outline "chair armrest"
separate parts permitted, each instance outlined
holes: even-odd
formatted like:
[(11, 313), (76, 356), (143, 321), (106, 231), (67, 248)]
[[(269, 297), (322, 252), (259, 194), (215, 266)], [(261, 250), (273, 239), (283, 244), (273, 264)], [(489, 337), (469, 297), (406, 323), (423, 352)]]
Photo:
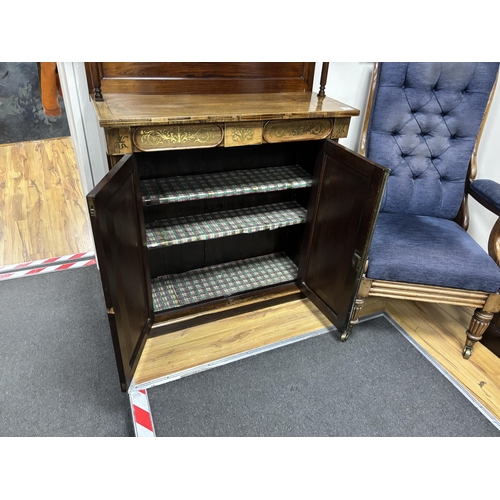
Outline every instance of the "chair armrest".
[(499, 216), (499, 218), (491, 231), (488, 243), (488, 252), (498, 265), (500, 264), (500, 184), (492, 180), (483, 179), (472, 181), (468, 189), (468, 193), (482, 205), (493, 213)]
[(468, 190), (469, 194), (482, 205), (496, 215), (500, 216), (500, 184), (492, 180), (484, 179), (478, 179), (471, 183)]

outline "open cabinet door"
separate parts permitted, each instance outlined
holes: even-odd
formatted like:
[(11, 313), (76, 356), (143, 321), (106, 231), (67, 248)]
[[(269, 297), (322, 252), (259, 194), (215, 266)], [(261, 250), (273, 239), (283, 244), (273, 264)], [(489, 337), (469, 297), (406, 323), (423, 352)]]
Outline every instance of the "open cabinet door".
[(153, 321), (153, 312), (150, 279), (138, 172), (135, 157), (126, 154), (87, 196), (96, 251), (101, 277), (114, 349), (122, 391), (126, 391), (130, 385), (135, 370)]
[(339, 331), (344, 332), (349, 324), (365, 264), (372, 236), (389, 170), (365, 158), (330, 140), (326, 140), (315, 169), (311, 196), (312, 204), (309, 208), (305, 242), (306, 248), (299, 269), (299, 286), (304, 293), (335, 326)]

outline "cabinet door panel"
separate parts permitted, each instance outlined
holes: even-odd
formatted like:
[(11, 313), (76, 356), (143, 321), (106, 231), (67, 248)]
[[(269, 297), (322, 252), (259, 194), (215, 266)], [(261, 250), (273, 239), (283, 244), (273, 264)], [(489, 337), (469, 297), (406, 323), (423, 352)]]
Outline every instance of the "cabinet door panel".
[(328, 139), (319, 157), (314, 176), (311, 203), (308, 213), (307, 232), (305, 242), (306, 247), (299, 270), (299, 286), (312, 301), (333, 323), (340, 331), (344, 331), (349, 323), (360, 282), (380, 205), (383, 191), (389, 170), (365, 158)]
[(134, 156), (128, 155), (120, 160), (87, 197), (97, 255), (111, 330), (111, 333), (122, 391), (127, 390), (132, 380), (133, 374), (152, 324), (153, 315), (150, 279), (147, 255), (142, 207), (137, 167)]

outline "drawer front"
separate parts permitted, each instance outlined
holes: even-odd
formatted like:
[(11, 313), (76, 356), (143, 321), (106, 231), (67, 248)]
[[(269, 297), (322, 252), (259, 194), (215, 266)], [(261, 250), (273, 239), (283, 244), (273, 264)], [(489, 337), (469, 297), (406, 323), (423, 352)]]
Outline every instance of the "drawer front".
[(217, 124), (191, 124), (187, 125), (175, 125), (144, 127), (138, 127), (134, 130), (133, 137), (133, 145), (140, 151), (155, 151), (177, 149), (189, 149), (215, 147), (222, 143), (224, 136), (223, 128)]
[(266, 142), (271, 143), (325, 139), (330, 136), (332, 129), (332, 123), (330, 119), (306, 119), (304, 120), (290, 120), (270, 121), (265, 124), (263, 131), (263, 137)]

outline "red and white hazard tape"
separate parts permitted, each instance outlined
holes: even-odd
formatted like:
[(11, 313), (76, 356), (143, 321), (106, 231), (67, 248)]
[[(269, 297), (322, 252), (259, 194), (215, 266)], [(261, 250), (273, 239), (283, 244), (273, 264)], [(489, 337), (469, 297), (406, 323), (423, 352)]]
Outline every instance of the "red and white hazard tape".
[(132, 389), (129, 394), (135, 433), (136, 437), (156, 437), (147, 392), (145, 389), (138, 390)]
[(80, 253), (57, 257), (50, 258), (15, 264), (3, 266), (0, 266), (0, 274), (9, 271), (14, 271), (21, 270), (27, 268), (40, 267), (44, 267), (48, 265), (53, 264), (78, 260), (90, 259), (94, 258), (94, 252), (83, 252), (85, 253)]
[(96, 264), (95, 255), (91, 252), (82, 253), (22, 263), (4, 266), (0, 267), (0, 281), (34, 275), (83, 267), (87, 267)]

